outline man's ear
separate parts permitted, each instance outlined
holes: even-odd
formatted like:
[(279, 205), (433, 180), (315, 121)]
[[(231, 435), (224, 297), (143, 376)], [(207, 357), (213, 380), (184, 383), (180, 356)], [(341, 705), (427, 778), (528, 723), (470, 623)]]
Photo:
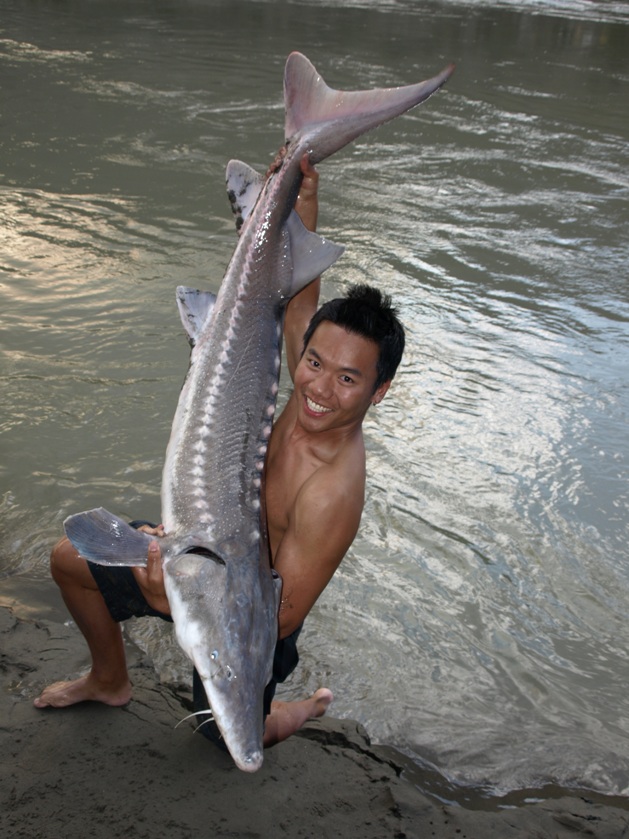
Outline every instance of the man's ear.
[(389, 388), (391, 384), (391, 380), (388, 380), (378, 387), (372, 396), (371, 403), (374, 406), (378, 404), (383, 399)]

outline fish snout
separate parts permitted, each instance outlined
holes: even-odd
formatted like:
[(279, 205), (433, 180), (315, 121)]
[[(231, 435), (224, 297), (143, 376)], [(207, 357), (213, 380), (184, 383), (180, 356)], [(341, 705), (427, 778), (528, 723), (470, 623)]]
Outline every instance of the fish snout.
[(237, 755), (236, 756), (232, 755), (236, 764), (240, 770), (251, 773), (257, 771), (261, 768), (263, 761), (263, 754), (262, 750), (255, 750), (243, 756)]

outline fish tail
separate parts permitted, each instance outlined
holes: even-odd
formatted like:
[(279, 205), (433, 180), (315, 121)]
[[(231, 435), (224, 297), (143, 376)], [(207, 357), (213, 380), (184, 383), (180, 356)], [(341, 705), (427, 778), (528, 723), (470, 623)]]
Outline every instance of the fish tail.
[(324, 81), (307, 58), (300, 53), (294, 52), (289, 55), (286, 65), (284, 81), (285, 119), (285, 133), (287, 145), (299, 138), (300, 142), (307, 138), (310, 159), (313, 164), (321, 161), (367, 131), (392, 119), (424, 101), (444, 84), (454, 72), (454, 64), (449, 65), (433, 78), (408, 86), (357, 91), (341, 91), (330, 88)]

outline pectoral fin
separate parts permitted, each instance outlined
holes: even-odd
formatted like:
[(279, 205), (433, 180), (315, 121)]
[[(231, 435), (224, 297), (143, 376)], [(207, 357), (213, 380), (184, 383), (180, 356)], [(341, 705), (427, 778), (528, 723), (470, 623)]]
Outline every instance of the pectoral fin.
[(146, 566), (147, 560), (148, 546), (154, 537), (133, 528), (124, 521), (101, 507), (68, 517), (64, 522), (64, 527), (67, 537), (82, 557), (100, 565), (119, 566)]

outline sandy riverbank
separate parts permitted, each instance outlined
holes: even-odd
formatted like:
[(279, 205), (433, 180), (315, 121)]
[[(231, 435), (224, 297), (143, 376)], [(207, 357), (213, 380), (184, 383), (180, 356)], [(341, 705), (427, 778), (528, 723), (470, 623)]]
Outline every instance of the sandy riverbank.
[(0, 588), (0, 643), (3, 683), (0, 698), (0, 835), (6, 839), (116, 839), (218, 837), (302, 837), (364, 839), (451, 837), (458, 839), (494, 839), (591, 836), (606, 839), (629, 837), (629, 811), (588, 796), (573, 795), (495, 811), (444, 805), (421, 791), (405, 771), (406, 759), (390, 748), (372, 745), (356, 723), (329, 718), (309, 724), (300, 735), (267, 752), (263, 769), (251, 776), (236, 770), (229, 756), (195, 733), (189, 723), (173, 728), (185, 714), (185, 697), (159, 684), (151, 667), (137, 650), (130, 650), (130, 668), (135, 697), (127, 707), (116, 710), (91, 703), (60, 711), (33, 709), (32, 699), (45, 683), (81, 672), (87, 665), (86, 649), (75, 627), (65, 625), (56, 609), (27, 608), (12, 595), (14, 589), (7, 580)]

